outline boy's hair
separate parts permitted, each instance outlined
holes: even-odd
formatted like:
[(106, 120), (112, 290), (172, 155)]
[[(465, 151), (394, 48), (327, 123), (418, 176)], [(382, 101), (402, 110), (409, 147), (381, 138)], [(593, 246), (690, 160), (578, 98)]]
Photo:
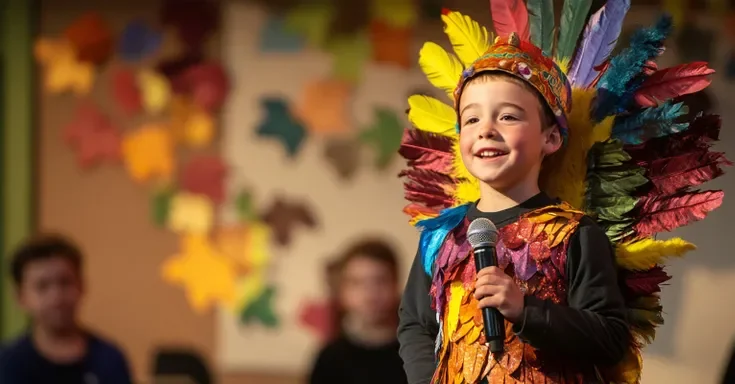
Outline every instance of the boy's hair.
[(331, 276), (330, 281), (337, 283), (342, 271), (347, 264), (356, 258), (364, 258), (378, 262), (387, 266), (394, 279), (397, 280), (399, 272), (398, 263), (398, 259), (396, 253), (392, 247), (384, 241), (376, 239), (366, 239), (358, 242), (352, 245), (345, 251), (333, 262), (328, 265), (328, 274)]
[(548, 104), (536, 88), (527, 82), (515, 76), (499, 71), (489, 71), (487, 72), (483, 72), (471, 79), (465, 84), (465, 89), (469, 84), (476, 83), (484, 83), (501, 80), (510, 82), (520, 86), (535, 95), (541, 107), (541, 115), (542, 131), (556, 126), (556, 118)]
[(54, 258), (61, 258), (72, 264), (77, 273), (81, 273), (83, 255), (79, 248), (70, 240), (60, 235), (46, 234), (48, 235), (40, 235), (27, 240), (18, 247), (11, 256), (11, 272), (13, 280), (16, 286), (20, 286), (23, 279), (23, 274), (28, 264), (36, 261)]

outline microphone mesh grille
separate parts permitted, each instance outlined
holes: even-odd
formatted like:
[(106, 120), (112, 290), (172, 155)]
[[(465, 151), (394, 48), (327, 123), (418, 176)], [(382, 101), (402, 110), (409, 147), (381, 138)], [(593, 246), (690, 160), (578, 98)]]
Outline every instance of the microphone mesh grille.
[(471, 222), (468, 229), (468, 241), (473, 248), (482, 244), (488, 244), (493, 246), (497, 243), (498, 231), (495, 225), (488, 218), (478, 218)]

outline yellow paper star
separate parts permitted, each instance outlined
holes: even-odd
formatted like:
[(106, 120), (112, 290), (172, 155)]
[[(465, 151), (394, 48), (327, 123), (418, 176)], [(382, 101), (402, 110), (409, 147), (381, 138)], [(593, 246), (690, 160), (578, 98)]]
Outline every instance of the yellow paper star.
[(122, 149), (126, 167), (131, 177), (138, 182), (143, 182), (153, 177), (158, 176), (165, 180), (169, 180), (174, 170), (174, 150), (173, 141), (169, 132), (166, 126), (155, 124), (150, 124), (142, 127), (126, 136), (123, 141), (123, 145)]
[(95, 75), (93, 65), (79, 61), (72, 45), (64, 39), (41, 39), (35, 44), (34, 51), (37, 60), (45, 68), (44, 86), (47, 91), (54, 94), (70, 91), (78, 95), (86, 95), (91, 91), (94, 81)]
[(177, 96), (172, 99), (170, 107), (171, 121), (171, 128), (176, 141), (196, 148), (208, 145), (213, 141), (215, 130), (215, 123), (213, 117), (203, 109), (183, 96)]
[(192, 307), (198, 312), (203, 312), (216, 304), (223, 305), (230, 308), (235, 304), (235, 295), (237, 290), (235, 269), (232, 261), (218, 252), (209, 242), (208, 238), (204, 235), (190, 235), (182, 237), (180, 253), (165, 262), (162, 269), (163, 280), (171, 284), (180, 285), (185, 288), (187, 297)]
[(138, 73), (137, 78), (138, 84), (141, 94), (143, 105), (147, 112), (154, 114), (161, 112), (169, 103), (171, 96), (171, 91), (169, 82), (165, 77), (149, 69), (145, 69)]
[(214, 219), (214, 203), (206, 196), (187, 193), (179, 193), (172, 198), (170, 208), (170, 212), (168, 220), (168, 228), (177, 233), (205, 234), (209, 233), (213, 225)]

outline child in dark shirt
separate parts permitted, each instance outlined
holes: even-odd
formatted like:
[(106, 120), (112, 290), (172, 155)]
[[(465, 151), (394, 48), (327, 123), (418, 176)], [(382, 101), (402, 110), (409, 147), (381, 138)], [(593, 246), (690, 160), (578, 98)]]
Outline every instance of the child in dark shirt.
[(353, 245), (339, 258), (330, 270), (333, 280), (337, 306), (337, 328), (336, 337), (327, 344), (319, 353), (311, 373), (309, 383), (314, 384), (375, 384), (406, 384), (406, 378), (398, 352), (398, 343), (396, 339), (398, 288), (398, 262), (394, 251), (386, 244), (380, 241), (368, 240)]
[(0, 354), (0, 383), (7, 384), (131, 384), (131, 378), (127, 362), (123, 354), (116, 346), (85, 329), (79, 322), (77, 316), (83, 292), (81, 251), (70, 241), (60, 236), (41, 236), (30, 240), (17, 249), (11, 258), (11, 270), (19, 302), (30, 318), (30, 331), (5, 347)]

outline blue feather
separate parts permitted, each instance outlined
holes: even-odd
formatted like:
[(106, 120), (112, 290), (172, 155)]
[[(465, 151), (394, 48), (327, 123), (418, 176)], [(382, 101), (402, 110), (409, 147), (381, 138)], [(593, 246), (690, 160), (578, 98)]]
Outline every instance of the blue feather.
[(636, 114), (624, 117), (617, 118), (613, 127), (612, 134), (613, 137), (619, 139), (625, 144), (639, 144), (651, 138), (666, 136), (683, 130), (688, 127), (688, 123), (675, 123), (676, 119), (688, 113), (688, 108), (682, 103), (673, 104), (669, 101), (658, 106), (644, 109)]
[(421, 233), (419, 243), (419, 250), (421, 257), (422, 264), (427, 275), (432, 276), (435, 262), (442, 245), (448, 234), (462, 222), (466, 216), (470, 204), (465, 204), (459, 206), (442, 210), (437, 217), (432, 218), (419, 221), (416, 226), (421, 229)]
[(636, 78), (642, 76), (642, 70), (647, 62), (661, 54), (664, 41), (672, 29), (671, 16), (663, 15), (653, 27), (636, 31), (632, 37), (630, 46), (618, 55), (611, 59), (609, 68), (602, 76), (597, 86), (598, 90), (598, 96), (593, 114), (594, 118), (598, 121), (627, 109), (634, 93), (642, 81), (632, 82)]
[(573, 85), (584, 88), (588, 87), (597, 76), (597, 72), (594, 68), (604, 63), (608, 58), (614, 48), (620, 34), (625, 17), (630, 7), (630, 0), (608, 2), (594, 14), (590, 18), (584, 30), (584, 35), (569, 71), (568, 78)]

